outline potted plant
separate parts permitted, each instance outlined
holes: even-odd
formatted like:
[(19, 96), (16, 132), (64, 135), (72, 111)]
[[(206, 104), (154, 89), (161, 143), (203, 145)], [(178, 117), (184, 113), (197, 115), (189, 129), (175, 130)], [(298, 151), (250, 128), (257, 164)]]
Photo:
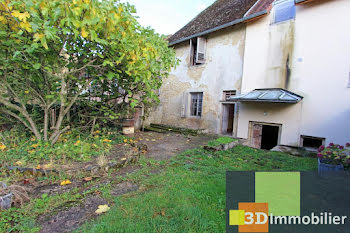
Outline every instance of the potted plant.
[(135, 126), (134, 111), (132, 109), (128, 108), (126, 112), (126, 114), (122, 121), (122, 130), (124, 135), (133, 135), (135, 130)]
[(350, 143), (346, 143), (346, 145), (344, 146), (337, 144), (331, 143), (327, 146), (328, 147), (322, 146), (318, 149), (318, 168), (319, 174), (329, 171), (342, 171), (346, 168), (349, 168), (350, 164)]

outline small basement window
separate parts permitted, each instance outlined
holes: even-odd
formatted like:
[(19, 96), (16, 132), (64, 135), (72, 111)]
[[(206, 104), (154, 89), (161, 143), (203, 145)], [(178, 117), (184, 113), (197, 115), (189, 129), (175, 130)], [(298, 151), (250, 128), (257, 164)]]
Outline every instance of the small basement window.
[(197, 92), (199, 93), (191, 93), (191, 116), (201, 117), (202, 113), (203, 97), (203, 93), (201, 92)]
[(295, 18), (296, 12), (294, 0), (278, 0), (280, 1), (275, 1), (273, 9), (273, 19), (272, 24), (275, 24), (281, 22), (287, 21)]
[(223, 100), (228, 101), (230, 97), (235, 96), (236, 95), (236, 91), (234, 90), (229, 90), (227, 91), (223, 91)]
[(310, 148), (317, 149), (321, 146), (324, 145), (325, 139), (326, 138), (321, 138), (309, 136), (306, 136), (302, 135), (301, 138), (301, 146), (306, 148)]
[(202, 37), (198, 37), (190, 40), (191, 54), (191, 65), (193, 66), (203, 64), (205, 63), (206, 53), (206, 39)]

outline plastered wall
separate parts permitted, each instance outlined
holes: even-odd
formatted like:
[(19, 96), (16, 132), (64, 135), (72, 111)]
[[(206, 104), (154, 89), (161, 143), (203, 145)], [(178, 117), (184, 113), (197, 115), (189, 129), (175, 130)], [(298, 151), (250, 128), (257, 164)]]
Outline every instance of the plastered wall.
[[(180, 60), (179, 66), (171, 72), (171, 75), (163, 81), (163, 85), (160, 91), (160, 97), (161, 103), (152, 113), (146, 122), (153, 123), (159, 123), (182, 127), (186, 127), (196, 129), (204, 129), (210, 133), (221, 133), (222, 111), (222, 105), (219, 101), (223, 99), (223, 90), (235, 90), (239, 93), (240, 92), (243, 69), (243, 63), (245, 36), (245, 25), (238, 25), (212, 34), (207, 37), (206, 60), (206, 64), (195, 66), (190, 65), (190, 45), (189, 41), (180, 44), (175, 46), (177, 56)], [(190, 116), (188, 103), (185, 118), (182, 115), (184, 100), (184, 94), (191, 92), (203, 92), (203, 112), (202, 117), (194, 117)]]
[[(333, 142), (343, 144), (350, 140), (350, 88), (348, 88), (350, 67), (350, 15), (350, 0), (322, 0), (296, 6), (296, 20), (270, 26), (270, 16), (261, 19), (248, 24), (247, 29), (242, 92), (247, 92), (257, 88), (269, 88), (278, 87), (285, 88), (304, 97), (299, 104), (281, 106), (274, 104), (240, 104), (240, 113), (238, 123), (238, 137), (249, 138), (249, 121), (258, 121), (282, 124), (281, 144), (290, 145), (300, 145), (300, 136), (302, 135), (326, 138), (326, 143)], [(283, 62), (286, 58), (287, 53), (290, 57), (289, 64), (291, 73), (287, 80), (283, 67)], [(282, 70), (278, 67), (281, 60)], [(279, 45), (281, 50), (276, 49)]]

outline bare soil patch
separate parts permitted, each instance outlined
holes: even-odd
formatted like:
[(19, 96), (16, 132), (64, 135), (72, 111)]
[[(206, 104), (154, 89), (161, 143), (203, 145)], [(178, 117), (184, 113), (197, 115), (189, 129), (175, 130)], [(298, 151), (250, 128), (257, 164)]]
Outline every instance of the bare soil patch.
[(79, 206), (70, 208), (70, 209), (60, 212), (56, 215), (48, 218), (49, 219), (41, 219), (38, 221), (42, 223), (42, 228), (40, 232), (43, 233), (57, 233), (70, 232), (78, 227), (85, 222), (85, 221), (97, 216), (95, 212), (99, 205), (103, 205), (108, 203), (104, 199), (98, 196), (89, 197)]
[[(55, 166), (54, 168), (59, 174), (63, 173), (69, 175), (71, 184), (63, 186), (58, 182), (47, 181), (38, 181), (33, 173), (29, 178), (24, 174), (17, 184), (33, 190), (30, 194), (30, 198), (40, 198), (43, 194), (52, 195), (56, 195), (71, 191), (74, 188), (78, 188), (78, 192), (82, 193), (93, 188), (98, 188), (105, 184), (111, 184), (111, 195), (116, 196), (120, 196), (139, 189), (138, 185), (128, 181), (124, 181), (120, 183), (114, 183), (115, 176), (124, 176), (137, 171), (142, 167), (134, 164), (140, 155), (157, 160), (165, 160), (177, 155), (189, 149), (197, 148), (205, 145), (211, 140), (218, 137), (210, 135), (189, 136), (175, 133), (138, 132), (134, 135), (134, 139), (130, 139), (128, 143), (122, 143), (114, 146), (108, 155), (106, 156), (104, 164), (101, 164), (101, 158), (97, 158), (91, 161), (85, 162), (74, 162)], [(76, 203), (64, 205), (58, 209), (53, 209), (51, 212), (40, 217), (36, 220), (42, 227), (41, 232), (59, 233), (64, 232), (70, 232), (76, 229), (85, 222), (99, 216), (95, 213), (99, 205), (109, 204), (100, 195), (90, 194)], [(160, 170), (152, 170), (149, 174), (156, 174), (162, 171)], [(83, 180), (88, 177), (89, 181)], [(40, 175), (42, 173), (35, 173)]]
[(207, 135), (189, 136), (181, 134), (171, 133), (166, 134), (162, 133), (152, 132), (139, 132), (134, 135), (136, 140), (139, 144), (141, 143), (147, 145), (147, 150), (146, 157), (151, 158), (158, 160), (165, 160), (170, 158), (189, 149), (193, 149), (202, 146), (207, 145), (208, 141), (218, 138), (214, 135)]

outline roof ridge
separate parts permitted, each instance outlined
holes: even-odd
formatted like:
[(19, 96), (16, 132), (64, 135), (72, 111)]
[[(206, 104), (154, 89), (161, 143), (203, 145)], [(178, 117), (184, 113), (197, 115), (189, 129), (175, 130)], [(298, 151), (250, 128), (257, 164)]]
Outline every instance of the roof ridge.
[(245, 14), (258, 0), (216, 0), (214, 3), (201, 12), (188, 23), (170, 37), (168, 40), (171, 43), (179, 41), (190, 36), (204, 32), (218, 27), (243, 18)]

